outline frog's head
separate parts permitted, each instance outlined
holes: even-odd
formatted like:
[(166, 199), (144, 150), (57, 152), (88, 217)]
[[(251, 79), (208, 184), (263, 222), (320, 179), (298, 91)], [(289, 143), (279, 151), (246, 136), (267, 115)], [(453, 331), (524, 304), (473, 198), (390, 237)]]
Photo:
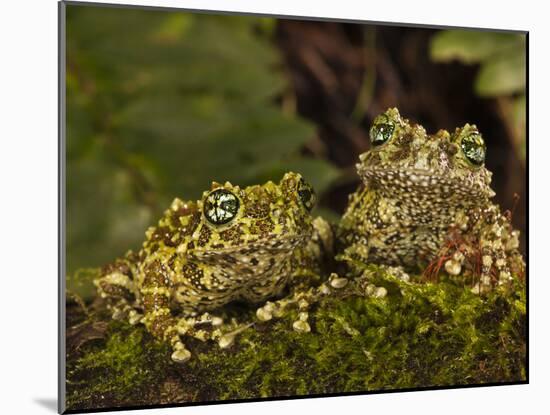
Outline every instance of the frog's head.
[(315, 194), (312, 188), (299, 174), (290, 172), (285, 174), (278, 184), (270, 181), (262, 185), (257, 185), (241, 188), (228, 182), (222, 184), (214, 182), (210, 190), (203, 193), (203, 197), (198, 203), (200, 218), (193, 233), (190, 251), (203, 259), (221, 256), (232, 257), (236, 260), (245, 258), (253, 263), (260, 260), (262, 255), (267, 257), (276, 253), (289, 253), (311, 236), (313, 230), (310, 212), (315, 205)]
[(391, 194), (398, 192), (411, 194), (421, 194), (425, 197), (444, 199), (455, 198), (472, 203), (494, 196), (494, 192), (490, 188), (491, 174), (484, 166), (486, 147), (483, 139), (476, 126), (467, 124), (450, 134), (443, 129), (432, 135), (428, 135), (422, 126), (409, 123), (407, 119), (402, 118), (397, 109), (392, 108), (376, 117), (370, 130), (371, 149), (360, 156), (360, 162), (357, 166), (358, 173), (365, 184)]

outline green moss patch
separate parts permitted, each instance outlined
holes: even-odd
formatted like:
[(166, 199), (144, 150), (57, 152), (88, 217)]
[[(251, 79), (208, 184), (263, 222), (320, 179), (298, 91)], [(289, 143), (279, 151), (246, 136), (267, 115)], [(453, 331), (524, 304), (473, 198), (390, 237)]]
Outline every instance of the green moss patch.
[[(257, 324), (243, 333), (229, 350), (221, 350), (213, 343), (186, 341), (194, 357), (183, 365), (172, 364), (168, 346), (155, 341), (141, 326), (133, 327), (125, 323), (110, 322), (102, 340), (94, 339), (68, 355), (68, 405), (70, 409), (265, 397), (365, 391), (423, 387), (522, 381), (526, 379), (526, 322), (525, 287), (519, 282), (513, 287), (499, 288), (484, 296), (472, 293), (470, 289), (449, 281), (432, 284), (406, 283), (378, 272), (373, 283), (387, 289), (388, 294), (385, 298), (329, 296), (310, 313), (311, 333), (299, 334), (290, 328), (297, 314), (291, 313), (283, 320)], [(226, 311), (244, 320), (253, 318), (253, 309), (228, 307)]]

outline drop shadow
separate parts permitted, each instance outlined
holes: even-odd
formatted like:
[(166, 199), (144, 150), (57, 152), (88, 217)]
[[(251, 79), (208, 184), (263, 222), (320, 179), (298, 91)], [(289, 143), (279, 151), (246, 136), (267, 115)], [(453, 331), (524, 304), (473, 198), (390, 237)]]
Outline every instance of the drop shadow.
[(53, 398), (36, 398), (35, 397), (34, 402), (47, 409), (55, 413), (57, 413), (57, 399)]

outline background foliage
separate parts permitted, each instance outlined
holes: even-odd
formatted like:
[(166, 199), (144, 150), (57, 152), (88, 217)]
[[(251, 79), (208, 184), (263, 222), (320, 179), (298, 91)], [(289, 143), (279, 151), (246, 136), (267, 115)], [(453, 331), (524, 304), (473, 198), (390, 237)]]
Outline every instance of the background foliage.
[(282, 111), (276, 99), (288, 85), (270, 35), (274, 25), (274, 19), (175, 13), (107, 8), (69, 7), (67, 18), (67, 191), (68, 252), (67, 267), (69, 274), (82, 266), (100, 265), (132, 248), (138, 248), (146, 228), (153, 223), (174, 197), (197, 200), (213, 180), (245, 185), (280, 179), (285, 171), (292, 170), (302, 173), (321, 194), (338, 173), (337, 169), (324, 160), (303, 156), (299, 149), (312, 136), (313, 126), (304, 120)]
[(526, 58), (525, 50), (526, 38), (523, 34), (511, 33), (456, 30), (448, 30), (438, 34), (433, 38), (430, 51), (432, 59), (437, 62), (448, 62), (456, 60), (468, 65), (479, 65), (479, 70), (475, 80), (474, 87), (476, 94), (482, 97), (496, 98), (500, 110), (503, 114), (503, 121), (509, 129), (520, 157), (525, 161), (526, 153)]

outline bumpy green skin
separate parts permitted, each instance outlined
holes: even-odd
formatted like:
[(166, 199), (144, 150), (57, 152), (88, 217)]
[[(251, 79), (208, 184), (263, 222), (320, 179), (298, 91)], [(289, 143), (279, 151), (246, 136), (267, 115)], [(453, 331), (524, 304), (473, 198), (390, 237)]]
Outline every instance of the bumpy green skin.
[(487, 291), (496, 284), (510, 283), (513, 275), (521, 275), (524, 271), (524, 262), (518, 250), (518, 231), (513, 230), (508, 219), (491, 200), (495, 193), (490, 189), (491, 173), (484, 167), (485, 145), (476, 127), (468, 124), (451, 134), (443, 130), (429, 136), (422, 126), (413, 124), (401, 117), (397, 109), (389, 109), (375, 119), (371, 131), (372, 149), (361, 155), (357, 170), (364, 184), (350, 198), (348, 207), (340, 223), (338, 235), (341, 259), (355, 265), (372, 263), (402, 266), (409, 269), (425, 269), (430, 262), (443, 258), (446, 271), (452, 275), (469, 274), (479, 278), (476, 291)]
[[(192, 345), (195, 356), (184, 366), (170, 362), (171, 349), (168, 344), (156, 341), (141, 325), (132, 326), (125, 322), (111, 321), (104, 339), (86, 342), (78, 351), (72, 351), (72, 338), (68, 339), (68, 361), (67, 406), (72, 410), (95, 408), (314, 394), (504, 382), (526, 381), (526, 330), (525, 286), (515, 279), (512, 286), (499, 286), (482, 297), (468, 288), (445, 279), (438, 283), (407, 283), (389, 274), (382, 267), (367, 266), (370, 281), (388, 291), (386, 296), (325, 296), (312, 316), (312, 332), (299, 334), (288, 328), (298, 311), (288, 314), (282, 319), (261, 324), (240, 334), (232, 348), (221, 349), (209, 343), (195, 341)], [(224, 317), (236, 316), (253, 318), (255, 310), (230, 304), (224, 308)]]
[[(300, 286), (307, 277), (319, 275), (323, 246), (323, 238), (313, 225), (327, 229), (319, 219), (314, 221), (310, 214), (315, 196), (299, 174), (287, 173), (278, 184), (271, 182), (242, 189), (229, 183), (221, 184), (213, 183), (210, 191), (205, 191), (202, 200), (187, 203), (176, 198), (156, 226), (148, 229), (143, 247), (138, 254), (129, 253), (124, 259), (118, 260), (105, 268), (103, 274), (96, 282), (100, 295), (110, 300), (115, 317), (128, 314), (132, 323), (142, 322), (153, 335), (159, 338), (170, 340), (175, 350), (173, 360), (185, 361), (191, 356), (179, 338), (184, 335), (196, 337), (202, 340), (215, 339), (224, 347), (232, 344), (233, 336), (223, 332), (225, 328), (237, 331), (244, 329), (235, 325), (224, 326), (221, 319), (204, 312), (216, 309), (238, 299), (255, 304), (281, 294), (289, 284)], [(215, 223), (206, 215), (215, 213), (210, 203), (212, 194), (222, 189), (237, 202), (232, 220), (225, 223)]]

